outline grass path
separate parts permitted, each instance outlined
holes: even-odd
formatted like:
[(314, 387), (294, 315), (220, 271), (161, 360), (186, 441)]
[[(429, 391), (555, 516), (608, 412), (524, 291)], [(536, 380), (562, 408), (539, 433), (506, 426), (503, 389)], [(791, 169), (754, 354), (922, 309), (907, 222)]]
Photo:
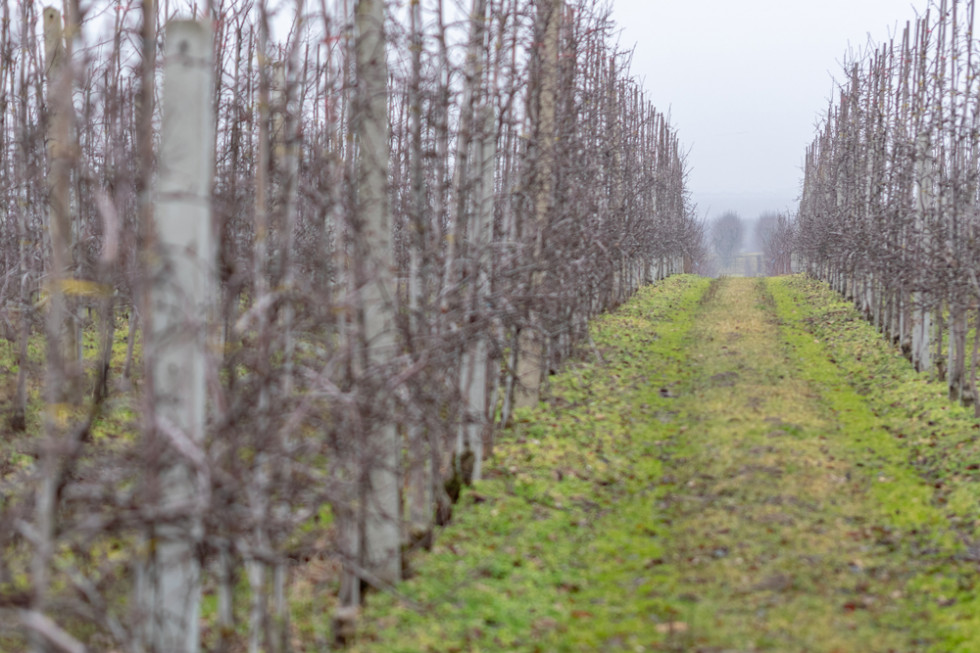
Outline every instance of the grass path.
[[(399, 596), (372, 596), (356, 651), (570, 651), (799, 652), (980, 651), (980, 608), (974, 589), (978, 558), (973, 544), (980, 483), (968, 461), (978, 453), (975, 420), (936, 401), (936, 389), (909, 370), (872, 332), (826, 294), (799, 280), (724, 279), (714, 283), (683, 276), (646, 291), (630, 305), (598, 322), (593, 332), (601, 359), (572, 365), (555, 379), (552, 402), (522, 416), (522, 423), (499, 448), (487, 481), (468, 495), (454, 525), (441, 534), (435, 550), (417, 561), (419, 576), (401, 586)], [(964, 463), (953, 471), (929, 455), (928, 435), (943, 429)]]
[[(670, 489), (660, 503), (662, 522), (667, 525), (662, 592), (687, 603), (677, 616), (684, 626), (672, 641), (674, 650), (865, 651), (910, 651), (923, 647), (910, 623), (916, 619), (914, 602), (907, 601), (906, 589), (919, 564), (904, 554), (897, 523), (886, 507), (922, 502), (924, 489), (913, 475), (898, 491), (903, 495), (884, 505), (876, 486), (896, 482), (886, 473), (869, 472), (861, 446), (848, 437), (871, 421), (870, 409), (859, 401), (839, 410), (851, 391), (840, 383), (830, 362), (797, 355), (781, 332), (759, 283), (748, 278), (721, 281), (696, 328), (692, 352), (699, 371), (683, 401), (690, 426), (667, 467), (672, 470)], [(875, 451), (874, 433), (861, 433), (866, 445)], [(888, 444), (888, 434), (880, 433), (878, 447)]]

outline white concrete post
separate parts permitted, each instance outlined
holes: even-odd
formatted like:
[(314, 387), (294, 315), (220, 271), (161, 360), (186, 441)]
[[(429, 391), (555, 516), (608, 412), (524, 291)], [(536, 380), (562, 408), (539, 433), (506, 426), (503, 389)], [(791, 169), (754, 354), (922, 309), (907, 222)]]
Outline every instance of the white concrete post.
[[(922, 132), (917, 139), (916, 181), (917, 193), (917, 208), (915, 217), (916, 237), (921, 242), (926, 226), (926, 221), (934, 203), (934, 191), (933, 187), (934, 169), (930, 140), (927, 132)], [(931, 324), (931, 313), (925, 302), (926, 298), (925, 293), (918, 289), (912, 293), (912, 361), (918, 371), (930, 371), (932, 367), (930, 344)], [(925, 255), (921, 252), (916, 252), (918, 267), (924, 267), (926, 262), (920, 259)]]
[(196, 652), (199, 646), (200, 570), (197, 549), (202, 529), (200, 512), (207, 495), (193, 462), (204, 462), (200, 448), (204, 435), (206, 403), (205, 372), (208, 315), (214, 280), (210, 196), (213, 167), (214, 119), (212, 113), (213, 72), (211, 31), (204, 23), (180, 20), (168, 24), (166, 34), (159, 175), (155, 199), (155, 248), (150, 252), (149, 329), (146, 354), (154, 409), (153, 435), (165, 443), (157, 471), (160, 508), (181, 513), (180, 517), (154, 527), (149, 544), (148, 563), (140, 588), (147, 650), (158, 652)]

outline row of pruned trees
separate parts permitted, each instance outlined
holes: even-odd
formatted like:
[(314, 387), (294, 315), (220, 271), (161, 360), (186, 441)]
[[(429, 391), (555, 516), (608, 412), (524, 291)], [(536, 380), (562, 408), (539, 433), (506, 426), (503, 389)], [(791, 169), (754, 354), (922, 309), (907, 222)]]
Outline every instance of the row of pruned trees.
[[(537, 403), (552, 371), (585, 335), (588, 319), (628, 298), (640, 285), (680, 271), (703, 251), (703, 236), (685, 188), (685, 162), (676, 133), (632, 77), (604, 3), (594, 0), (472, 0), (458, 17), (439, 0), (388, 8), (382, 0), (332, 0), (320, 3), (211, 0), (191, 22), (173, 22), (190, 7), (144, 0), (141, 4), (67, 1), (64, 13), (28, 2), (3, 5), (0, 58), (0, 314), (20, 375), (5, 391), (8, 442), (34, 459), (4, 472), (0, 524), (0, 616), (0, 638), (9, 623), (26, 630), (33, 650), (80, 650), (82, 632), (90, 647), (154, 651), (195, 650), (202, 585), (218, 595), (214, 648), (230, 649), (237, 619), (246, 612), (249, 651), (287, 649), (290, 579), (304, 560), (323, 559), (339, 568), (338, 633), (342, 632), (365, 587), (388, 588), (402, 577), (404, 550), (431, 542), (433, 526), (447, 520), (460, 484), (478, 479), (498, 425), (510, 422), (517, 407)], [(47, 340), (42, 412), (36, 410), (41, 375), (33, 343), (42, 330)], [(138, 415), (139, 435), (118, 420), (126, 408)], [(234, 590), (240, 580), (249, 586), (244, 608)]]
[(980, 166), (980, 56), (974, 36), (974, 2), (970, 0), (941, 0), (904, 28), (901, 35), (848, 62), (848, 76), (806, 155), (804, 183), (799, 216), (799, 246), (810, 271), (853, 299), (866, 316), (901, 347), (920, 370), (930, 370), (948, 381), (951, 399), (976, 402), (977, 341), (969, 342), (968, 332), (975, 319), (980, 291), (978, 276), (978, 174)]

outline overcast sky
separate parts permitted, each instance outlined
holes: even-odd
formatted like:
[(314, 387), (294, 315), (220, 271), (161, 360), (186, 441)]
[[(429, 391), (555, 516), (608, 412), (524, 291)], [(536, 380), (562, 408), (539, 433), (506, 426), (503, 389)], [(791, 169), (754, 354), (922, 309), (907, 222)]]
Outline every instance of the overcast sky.
[(729, 208), (752, 220), (765, 210), (795, 209), (802, 175), (801, 168), (806, 147), (812, 142), (817, 119), (825, 113), (848, 49), (863, 49), (871, 38), (880, 43), (901, 32), (906, 22), (926, 8), (926, 0), (753, 0), (612, 0), (615, 21), (622, 30), (621, 43), (624, 48), (635, 46), (632, 73), (641, 80), (656, 108), (670, 112), (682, 143), (689, 149), (690, 185), (701, 216), (716, 217)]

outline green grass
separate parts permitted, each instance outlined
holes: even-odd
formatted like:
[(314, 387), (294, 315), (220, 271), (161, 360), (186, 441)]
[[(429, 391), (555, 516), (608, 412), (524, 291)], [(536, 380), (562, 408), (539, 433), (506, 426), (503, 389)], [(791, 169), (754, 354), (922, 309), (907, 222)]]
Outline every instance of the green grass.
[[(401, 598), (378, 594), (370, 596), (366, 623), (353, 650), (418, 651), (549, 651), (601, 649), (605, 642), (657, 635), (658, 619), (623, 613), (615, 598), (625, 591), (642, 591), (633, 580), (662, 553), (648, 509), (663, 471), (660, 453), (666, 439), (681, 427), (673, 413), (674, 401), (660, 392), (687, 374), (683, 356), (685, 339), (708, 281), (691, 277), (678, 277), (644, 290), (633, 303), (596, 321), (591, 332), (604, 362), (573, 363), (552, 381), (553, 401), (519, 414), (519, 424), (502, 439), (485, 481), (465, 496), (452, 525), (440, 534), (433, 552), (418, 560), (416, 577), (399, 587)], [(662, 622), (671, 620), (670, 610), (663, 606)]]
[[(906, 591), (916, 604), (916, 632), (931, 645), (922, 649), (943, 652), (980, 650), (980, 606), (975, 587), (977, 579), (976, 550), (980, 488), (980, 425), (970, 410), (947, 400), (945, 385), (915, 371), (897, 351), (886, 344), (872, 326), (860, 320), (858, 313), (823, 284), (801, 277), (786, 277), (770, 284), (787, 328), (800, 335), (795, 339), (796, 351), (806, 360), (809, 373), (840, 385), (832, 408), (837, 411), (856, 456), (861, 456), (864, 467), (880, 479), (873, 492), (878, 513), (887, 517), (896, 529), (891, 538), (899, 542), (905, 554), (919, 563), (920, 571), (910, 578)], [(820, 348), (809, 345), (819, 339)]]
[(505, 437), (483, 483), (465, 496), (455, 522), (439, 535), (434, 552), (416, 561), (418, 575), (398, 588), (398, 595), (370, 595), (355, 651), (980, 651), (974, 549), (977, 489), (976, 421), (963, 410), (946, 404), (941, 386), (928, 383), (825, 287), (798, 277), (763, 281), (731, 279), (713, 283), (682, 276), (644, 291), (635, 301), (595, 323), (592, 333), (602, 361), (588, 351), (553, 380), (550, 402), (520, 415), (521, 423)]

